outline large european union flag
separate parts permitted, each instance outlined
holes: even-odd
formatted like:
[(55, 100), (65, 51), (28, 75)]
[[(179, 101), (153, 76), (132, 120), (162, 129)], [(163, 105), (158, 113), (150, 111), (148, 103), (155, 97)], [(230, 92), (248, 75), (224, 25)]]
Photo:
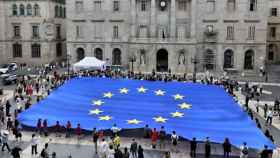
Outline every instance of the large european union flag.
[(273, 148), (274, 146), (256, 126), (256, 125), (247, 115), (233, 99), (233, 98), (226, 93), (223, 88), (218, 86), (189, 83), (169, 82), (170, 83), (119, 79), (95, 78), (75, 78), (66, 83), (55, 91), (45, 99), (19, 115), (19, 119), (22, 124), (28, 126), (35, 127), (38, 118), (47, 119), (50, 126), (55, 124), (59, 120), (64, 126), (69, 119), (73, 125), (80, 123), (83, 129), (90, 130), (94, 127), (101, 129), (110, 129), (115, 122), (120, 127), (124, 129), (142, 128), (146, 124), (153, 128), (159, 128), (164, 125), (166, 130), (169, 134), (174, 130), (181, 136), (188, 139), (195, 137), (199, 140), (203, 140), (208, 136), (213, 142), (222, 143), (227, 136), (235, 146), (239, 146), (245, 141), (251, 147), (261, 149), (265, 144)]

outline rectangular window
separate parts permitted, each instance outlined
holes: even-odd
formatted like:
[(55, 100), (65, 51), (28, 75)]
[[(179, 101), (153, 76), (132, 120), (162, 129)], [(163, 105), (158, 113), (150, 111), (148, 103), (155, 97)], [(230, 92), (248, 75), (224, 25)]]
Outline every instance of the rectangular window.
[(40, 58), (41, 56), (41, 49), (40, 44), (32, 44), (31, 47), (31, 52), (32, 50), (31, 54), (32, 58)]
[(22, 56), (22, 46), (23, 45), (19, 44), (15, 43), (17, 44), (13, 44), (13, 58), (21, 58)]
[(277, 8), (271, 8), (271, 16), (277, 16)]
[(83, 29), (82, 31), (82, 26), (78, 25), (76, 27), (76, 38), (83, 38), (83, 31), (82, 33)]
[(212, 13), (215, 12), (215, 0), (207, 0), (207, 9), (208, 13)]
[(143, 11), (143, 12), (147, 10), (147, 0), (141, 0), (141, 11)]
[(57, 57), (61, 57), (62, 55), (62, 44), (61, 43), (57, 43), (56, 46), (56, 55)]
[(33, 26), (32, 27), (32, 37), (35, 38), (39, 38), (39, 26), (35, 25)]
[(94, 23), (94, 38), (98, 39), (102, 38), (103, 32), (103, 23), (101, 22), (98, 22)]
[(56, 35), (57, 39), (60, 39), (61, 37), (61, 27), (60, 26), (56, 26)]
[(94, 10), (95, 12), (99, 12), (102, 11), (101, 1), (94, 1)]
[(248, 40), (254, 40), (255, 38), (255, 26), (249, 26), (248, 33)]
[(20, 37), (21, 36), (20, 27), (21, 26), (17, 25), (15, 26), (14, 27), (14, 37)]
[(228, 26), (227, 29), (227, 34), (226, 39), (229, 40), (233, 40), (234, 38), (234, 27), (232, 26)]
[(113, 10), (114, 12), (118, 12), (119, 10), (119, 1), (113, 1)]
[(236, 7), (236, 1), (234, 0), (228, 0), (227, 4), (227, 8), (229, 12), (234, 12)]
[(256, 11), (257, 7), (257, 0), (249, 0), (249, 10), (252, 11)]
[(272, 38), (276, 38), (276, 27), (271, 27), (270, 30), (270, 37)]
[(76, 13), (81, 13), (83, 10), (83, 1), (76, 1), (75, 6)]
[(113, 38), (116, 39), (119, 37), (118, 26), (114, 26), (113, 29)]
[(178, 3), (178, 9), (181, 11), (186, 11), (187, 9), (187, 1), (185, 0), (179, 0)]

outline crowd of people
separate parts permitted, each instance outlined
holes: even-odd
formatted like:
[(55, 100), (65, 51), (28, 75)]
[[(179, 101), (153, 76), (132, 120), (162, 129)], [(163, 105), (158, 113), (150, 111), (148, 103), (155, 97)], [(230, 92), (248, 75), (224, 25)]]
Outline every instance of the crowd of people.
[[(53, 70), (53, 75), (49, 75), (45, 73), (34, 78), (27, 76), (23, 76), (19, 78), (14, 92), (14, 100), (1, 100), (0, 113), (0, 124), (1, 129), (6, 129), (5, 132), (1, 133), (1, 138), (2, 152), (7, 148), (15, 158), (19, 158), (21, 149), (17, 145), (12, 149), (10, 149), (8, 138), (9, 134), (12, 133), (17, 141), (21, 141), (22, 137), (22, 127), (17, 119), (17, 115), (23, 111), (28, 109), (35, 103), (46, 97), (54, 90), (66, 82), (71, 78), (76, 77), (88, 76), (96, 77), (117, 78), (169, 82), (180, 82), (193, 81), (186, 74), (176, 75), (170, 73), (160, 74), (153, 72), (149, 74), (138, 73), (118, 71), (86, 71), (68, 74), (60, 74)], [(140, 143), (133, 138), (130, 147), (125, 147), (121, 150), (121, 140), (119, 133), (121, 129), (114, 125), (113, 125), (110, 136), (106, 136), (102, 130), (98, 131), (94, 127), (92, 134), (95, 152), (100, 154), (102, 158), (129, 158), (129, 154), (134, 158), (144, 158), (144, 150)], [(57, 153), (50, 153), (48, 147), (48, 143), (46, 143), (42, 151), (38, 153), (37, 148), (39, 140), (38, 135), (48, 137), (50, 132), (54, 133), (56, 137), (61, 137), (64, 133), (66, 138), (72, 137), (76, 135), (79, 141), (84, 133), (79, 123), (74, 128), (69, 120), (64, 126), (57, 121), (55, 127), (49, 127), (47, 119), (42, 118), (37, 121), (36, 130), (32, 136), (31, 141), (31, 151), (32, 155), (36, 155), (40, 153), (40, 157), (55, 157)], [(163, 125), (157, 132), (157, 129), (150, 129), (147, 124), (143, 129), (143, 137), (151, 140), (151, 149), (157, 149), (164, 150), (165, 158), (170, 158), (170, 152), (176, 152), (180, 152), (177, 146), (180, 140), (178, 136), (174, 130), (170, 136), (166, 134)], [(234, 97), (236, 97), (234, 91), (239, 89), (240, 86), (238, 82), (224, 77), (216, 78), (210, 75), (200, 79), (201, 84), (213, 84), (223, 86), (228, 93)], [(246, 100), (245, 107), (249, 114), (253, 119), (253, 115), (248, 105), (250, 100), (256, 97), (257, 99), (262, 93), (262, 86), (255, 88), (246, 84), (243, 90), (246, 94)], [(226, 158), (230, 157), (232, 150), (230, 139), (226, 138), (221, 147), (224, 149), (224, 157)], [(212, 153), (211, 141), (209, 137), (206, 137), (204, 144), (205, 151), (204, 152), (206, 158), (210, 157)], [(190, 154), (193, 158), (197, 156), (197, 149), (198, 143), (196, 138), (193, 138), (190, 142)], [(240, 157), (247, 158), (249, 153), (249, 149), (247, 146), (246, 142), (240, 147)], [(264, 115), (267, 119), (267, 123), (271, 124), (272, 122), (270, 109), (265, 104), (264, 109)], [(268, 152), (267, 146), (264, 146), (264, 150), (261, 152), (262, 158), (266, 158), (272, 152)], [(280, 117), (279, 102), (280, 101), (276, 100), (274, 110), (278, 111)], [(15, 110), (11, 112), (12, 106), (11, 102), (15, 103)], [(273, 139), (269, 132), (265, 134), (273, 140)], [(165, 146), (169, 144), (171, 146), (170, 151)], [(256, 106), (258, 109), (260, 106)], [(258, 120), (256, 119), (258, 125)], [(111, 139), (106, 139), (108, 137)]]

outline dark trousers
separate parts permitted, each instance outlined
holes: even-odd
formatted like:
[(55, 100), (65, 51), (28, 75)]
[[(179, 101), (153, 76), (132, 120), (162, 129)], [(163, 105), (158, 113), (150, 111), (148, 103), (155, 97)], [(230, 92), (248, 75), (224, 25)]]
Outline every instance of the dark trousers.
[(133, 158), (137, 158), (137, 152), (135, 151), (131, 151), (132, 157)]
[(224, 151), (224, 158), (229, 158), (229, 152)]
[(95, 149), (95, 153), (97, 153), (97, 142), (98, 141), (94, 142)]
[(33, 154), (37, 155), (37, 145), (32, 145), (31, 148), (31, 152), (33, 156)]
[(3, 143), (2, 147), (2, 151), (4, 151), (5, 146), (8, 150), (9, 151), (10, 151), (10, 147), (9, 147), (8, 143)]
[(191, 150), (190, 154), (191, 158), (195, 158), (196, 156), (196, 149), (191, 149)]
[(270, 126), (272, 123), (272, 117), (267, 117), (266, 124), (267, 122)]

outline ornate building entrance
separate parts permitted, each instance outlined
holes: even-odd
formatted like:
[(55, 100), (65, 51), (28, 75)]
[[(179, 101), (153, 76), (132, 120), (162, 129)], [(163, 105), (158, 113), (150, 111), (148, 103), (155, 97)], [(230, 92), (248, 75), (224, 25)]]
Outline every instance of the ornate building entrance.
[(159, 72), (167, 72), (168, 70), (168, 53), (165, 49), (162, 49), (158, 50), (158, 51), (156, 55), (156, 71)]

